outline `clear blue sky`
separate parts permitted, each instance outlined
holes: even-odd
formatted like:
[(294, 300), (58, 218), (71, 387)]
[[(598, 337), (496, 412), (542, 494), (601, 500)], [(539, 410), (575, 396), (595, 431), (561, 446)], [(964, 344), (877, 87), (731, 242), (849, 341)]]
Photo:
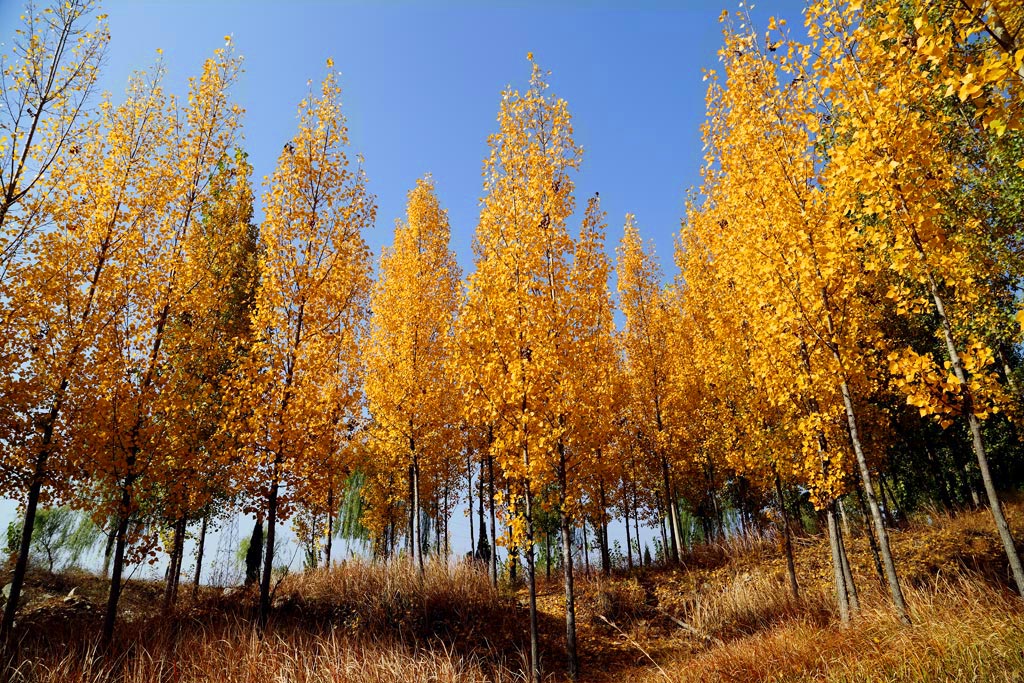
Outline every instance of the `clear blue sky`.
[[(635, 212), (643, 235), (654, 239), (666, 273), (671, 277), (673, 236), (678, 230), (687, 189), (699, 182), (705, 89), (701, 68), (715, 68), (721, 38), (720, 11), (738, 9), (739, 0), (622, 2), (624, 9), (611, 2), (286, 2), (107, 0), (112, 42), (100, 86), (119, 99), (131, 70), (150, 66), (161, 47), (173, 92), (184, 93), (186, 81), (229, 33), (245, 62), (245, 70), (234, 99), (246, 109), (244, 146), (250, 155), (257, 184), (272, 171), (279, 151), (295, 132), (297, 103), (305, 95), (307, 79), (321, 80), (329, 56), (342, 73), (343, 107), (348, 119), (353, 151), (364, 154), (370, 187), (379, 200), (377, 227), (366, 237), (376, 255), (391, 239), (394, 220), (404, 215), (405, 194), (424, 173), (433, 173), (441, 202), (449, 210), (454, 246), (465, 273), (472, 268), (471, 243), (479, 208), (487, 136), (495, 130), (500, 93), (507, 84), (524, 88), (530, 72), (525, 56), (529, 50), (551, 75), (552, 91), (567, 100), (584, 157), (577, 183), (577, 206), (598, 190), (609, 219), (609, 250), (621, 239), (624, 213)], [(786, 19), (799, 31), (803, 0), (766, 0), (757, 4), (752, 17), (763, 27), (771, 15)], [(23, 5), (22, 0), (0, 0), (0, 41), (10, 41)], [(455, 551), (468, 549), (468, 526), (458, 522), (453, 529)], [(5, 528), (15, 505), (0, 502), (0, 520)], [(625, 541), (620, 527), (612, 535)]]
[[(552, 91), (567, 99), (585, 159), (577, 181), (578, 206), (598, 190), (609, 219), (609, 248), (619, 241), (625, 212), (636, 213), (642, 233), (652, 238), (670, 275), (672, 237), (679, 227), (686, 189), (699, 182), (705, 86), (700, 69), (716, 67), (721, 34), (720, 10), (738, 8), (738, 0), (621, 3), (601, 2), (445, 2), (191, 2), (107, 0), (113, 39), (101, 86), (119, 98), (131, 70), (152, 65), (156, 48), (162, 48), (172, 90), (183, 93), (185, 82), (229, 33), (245, 62), (245, 72), (234, 94), (246, 111), (244, 145), (255, 168), (256, 183), (271, 172), (278, 153), (295, 132), (295, 109), (309, 79), (320, 80), (329, 55), (342, 73), (343, 107), (349, 121), (353, 150), (364, 153), (370, 186), (379, 204), (377, 227), (367, 238), (376, 255), (390, 240), (394, 220), (403, 215), (406, 192), (423, 173), (433, 173), (442, 204), (449, 209), (455, 249), (465, 272), (471, 268), (471, 242), (483, 186), (480, 172), (488, 134), (495, 130), (500, 91), (508, 84), (523, 88), (529, 76), (528, 50), (551, 75)], [(757, 3), (753, 16), (762, 26), (772, 14), (800, 26), (801, 0), (776, 0)], [(12, 36), (22, 0), (0, 0), (0, 41)]]

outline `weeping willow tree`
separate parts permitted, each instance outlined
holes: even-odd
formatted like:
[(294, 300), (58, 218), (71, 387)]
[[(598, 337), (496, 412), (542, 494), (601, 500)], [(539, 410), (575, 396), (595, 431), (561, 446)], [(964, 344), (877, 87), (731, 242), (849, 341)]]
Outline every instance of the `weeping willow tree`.
[(362, 494), (366, 478), (364, 473), (360, 470), (356, 470), (345, 480), (341, 497), (336, 526), (334, 532), (337, 537), (345, 541), (347, 550), (350, 554), (353, 541), (364, 549), (370, 540), (370, 531), (363, 523), (363, 517), (365, 502)]

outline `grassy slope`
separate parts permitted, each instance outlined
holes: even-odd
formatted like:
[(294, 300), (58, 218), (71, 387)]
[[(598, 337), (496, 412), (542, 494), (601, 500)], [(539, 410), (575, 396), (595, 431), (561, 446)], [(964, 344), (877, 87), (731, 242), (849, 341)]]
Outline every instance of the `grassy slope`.
[[(831, 572), (823, 539), (801, 538), (796, 553), (802, 600), (791, 600), (780, 549), (772, 539), (699, 550), (679, 569), (649, 569), (614, 578), (580, 577), (578, 619), (585, 681), (621, 683), (655, 681), (1024, 681), (1024, 604), (1006, 588), (1006, 565), (987, 512), (917, 521), (907, 530), (892, 532), (895, 551), (915, 625), (902, 628), (890, 613), (865, 540), (853, 538), (851, 556), (864, 608), (849, 629), (839, 627), (831, 602)], [(521, 681), (525, 618), (525, 594), (490, 588), (485, 575), (462, 565), (451, 571), (431, 566), (422, 583), (406, 565), (386, 569), (349, 563), (335, 570), (288, 577), (279, 587), (269, 631), (260, 638), (250, 626), (255, 602), (253, 593), (204, 590), (196, 601), (186, 599), (171, 619), (159, 614), (161, 585), (129, 583), (117, 649), (100, 657), (89, 639), (97, 627), (105, 589), (102, 580), (82, 575), (34, 575), (29, 584), (29, 601), (19, 620), (20, 641), (13, 680), (40, 681), (317, 681)], [(544, 665), (558, 681), (564, 632), (562, 586), (554, 581), (539, 587)], [(1024, 532), (1024, 505), (1009, 508), (1013, 528)], [(63, 597), (77, 585), (74, 598)]]

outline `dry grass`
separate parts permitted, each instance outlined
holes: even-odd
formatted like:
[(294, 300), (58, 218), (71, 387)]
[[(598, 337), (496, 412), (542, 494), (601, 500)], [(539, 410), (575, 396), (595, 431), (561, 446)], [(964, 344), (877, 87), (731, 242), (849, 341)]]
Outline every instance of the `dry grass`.
[[(398, 563), (385, 567), (350, 562), (331, 569), (289, 576), (277, 587), (271, 619), (263, 633), (255, 628), (256, 591), (207, 591), (197, 601), (184, 604), (171, 619), (153, 613), (121, 624), (115, 649), (103, 654), (96, 645), (97, 610), (90, 608), (71, 614), (61, 599), (37, 605), (24, 621), (17, 662), (8, 673), (10, 681), (48, 683), (116, 683), (224, 681), (228, 683), (352, 681), (385, 682), (518, 681), (521, 667), (522, 612), (512, 597), (498, 594), (485, 574), (465, 565), (428, 565), (422, 578), (408, 563)], [(54, 619), (65, 621), (60, 640), (51, 638)], [(150, 586), (134, 586), (146, 593)]]
[[(848, 629), (839, 626), (832, 603), (831, 570), (823, 538), (799, 539), (796, 557), (802, 597), (792, 599), (777, 539), (764, 536), (698, 550), (680, 568), (647, 570), (613, 578), (579, 576), (577, 613), (584, 681), (624, 683), (673, 682), (805, 682), (1024, 681), (1024, 603), (1007, 588), (1005, 562), (986, 511), (951, 517), (933, 514), (892, 535), (894, 549), (902, 573), (914, 626), (904, 627), (895, 619), (863, 538), (851, 538), (850, 553), (864, 608)], [(141, 606), (158, 605), (159, 585), (137, 585), (130, 615), (120, 627), (117, 649), (100, 655), (91, 639), (98, 617), (94, 606), (69, 608), (59, 595), (37, 601), (21, 622), (21, 648), (8, 680), (43, 683), (242, 682), (430, 681), (439, 683), (524, 680), (525, 596), (494, 590), (484, 573), (468, 565), (429, 565), (422, 579), (408, 563), (384, 567), (351, 562), (333, 569), (289, 576), (276, 588), (273, 614), (265, 633), (253, 628), (256, 600), (254, 592), (209, 590), (168, 619)], [(564, 593), (556, 581), (540, 585), (541, 631), (547, 681), (560, 680)], [(1024, 507), (1013, 505), (1008, 514), (1017, 530), (1024, 526)], [(70, 577), (50, 577), (51, 592), (66, 591)]]
[[(674, 658), (661, 664), (673, 682), (703, 681), (743, 682), (822, 681), (837, 682), (870, 681), (1024, 681), (1024, 611), (1019, 600), (1002, 590), (992, 588), (965, 574), (947, 579), (942, 579), (930, 588), (912, 588), (906, 592), (914, 625), (908, 629), (900, 625), (880, 594), (868, 595), (868, 604), (848, 629), (833, 623), (824, 627), (812, 620), (793, 618), (786, 623), (690, 656)], [(627, 681), (666, 680), (648, 673)]]
[(169, 628), (150, 634), (145, 643), (114, 657), (100, 655), (91, 647), (80, 657), (54, 655), (24, 661), (11, 673), (10, 680), (45, 683), (87, 683), (114, 682), (129, 683), (210, 681), (237, 683), (318, 683), (356, 681), (371, 683), (517, 681), (506, 668), (490, 664), (476, 657), (459, 655), (450, 650), (420, 650), (394, 642), (367, 642), (364, 638), (329, 633), (316, 635), (297, 631), (271, 633), (261, 637), (247, 622), (207, 629), (199, 628), (176, 634)]

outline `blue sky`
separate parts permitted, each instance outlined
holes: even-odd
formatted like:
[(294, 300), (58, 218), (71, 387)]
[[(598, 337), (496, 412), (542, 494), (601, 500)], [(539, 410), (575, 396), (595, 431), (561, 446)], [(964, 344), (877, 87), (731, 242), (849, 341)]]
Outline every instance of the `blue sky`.
[[(379, 200), (377, 227), (367, 238), (376, 255), (390, 240), (394, 220), (403, 215), (406, 192), (423, 173), (432, 172), (442, 204), (449, 209), (454, 247), (465, 272), (472, 266), (471, 244), (482, 189), (481, 168), (488, 134), (495, 130), (500, 91), (508, 84), (524, 88), (529, 75), (528, 50), (551, 75), (552, 91), (568, 101), (585, 159), (577, 180), (578, 206), (598, 190), (609, 219), (609, 248), (621, 237), (624, 213), (635, 212), (642, 233), (652, 238), (670, 276), (673, 235), (678, 229), (687, 188), (699, 182), (705, 86), (700, 69), (716, 67), (722, 28), (717, 20), (722, 8), (737, 9), (739, 0), (623, 3), (599, 2), (445, 2), (192, 2), (107, 0), (113, 39), (101, 86), (119, 98), (131, 70), (152, 65), (157, 47), (162, 49), (172, 90), (183, 93), (186, 81), (229, 33), (246, 64), (234, 96), (246, 110), (244, 145), (255, 168), (256, 183), (269, 174), (284, 143), (295, 133), (295, 106), (305, 93), (307, 79), (321, 80), (329, 56), (342, 73), (343, 107), (349, 122), (353, 150), (364, 154), (371, 189)], [(757, 3), (753, 16), (762, 26), (772, 14), (799, 26), (802, 0)], [(22, 4), (19, 0), (0, 0), (0, 36), (11, 37)]]
[[(642, 233), (652, 239), (670, 278), (673, 238), (679, 228), (687, 189), (699, 183), (705, 87), (701, 68), (715, 68), (721, 38), (720, 11), (739, 8), (739, 0), (606, 2), (323, 2), (107, 0), (103, 5), (110, 18), (112, 42), (100, 86), (119, 99), (131, 70), (151, 66), (160, 47), (168, 70), (168, 86), (178, 94), (228, 33), (245, 61), (245, 72), (235, 91), (235, 100), (246, 109), (243, 145), (250, 155), (259, 194), (261, 177), (271, 174), (278, 153), (295, 132), (297, 102), (306, 94), (307, 80), (321, 80), (329, 56), (342, 73), (343, 107), (349, 122), (352, 151), (364, 154), (370, 187), (378, 201), (377, 227), (366, 237), (376, 255), (391, 241), (394, 219), (404, 216), (405, 196), (420, 175), (432, 172), (442, 204), (449, 210), (454, 248), (465, 273), (472, 269), (471, 242), (478, 214), (487, 136), (495, 130), (500, 94), (505, 85), (524, 88), (531, 72), (525, 56), (529, 50), (551, 75), (552, 92), (568, 100), (578, 143), (584, 147), (583, 167), (576, 179), (578, 209), (597, 190), (609, 220), (609, 250), (621, 239), (624, 213), (635, 213)], [(763, 27), (771, 15), (787, 19), (792, 27), (800, 27), (803, 0), (776, 0), (757, 3), (752, 16)], [(10, 40), (23, 5), (22, 0), (0, 0), (0, 40)], [(455, 524), (452, 540), (458, 553), (468, 549), (468, 525)], [(0, 502), (0, 523), (12, 518), (13, 502)], [(624, 539), (621, 528), (612, 535)]]

